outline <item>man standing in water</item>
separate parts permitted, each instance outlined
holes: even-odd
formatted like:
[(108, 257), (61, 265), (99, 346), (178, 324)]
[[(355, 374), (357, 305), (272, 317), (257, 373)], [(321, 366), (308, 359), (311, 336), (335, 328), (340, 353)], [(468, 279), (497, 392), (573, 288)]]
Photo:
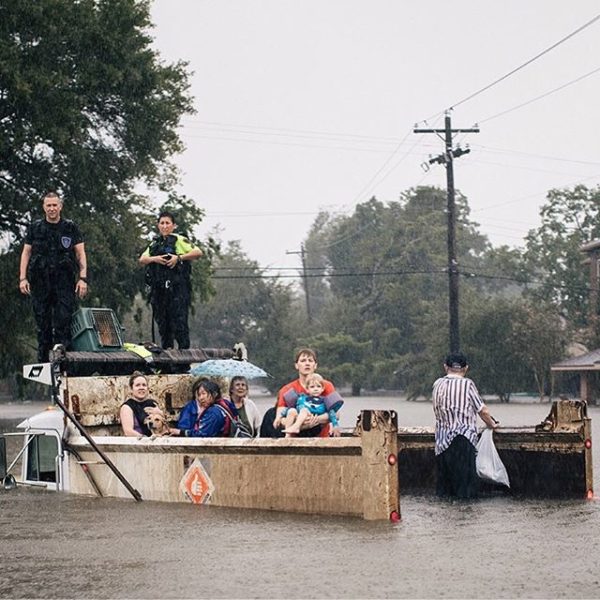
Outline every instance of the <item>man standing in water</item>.
[(49, 192), (43, 199), (43, 208), (46, 218), (33, 221), (27, 232), (20, 260), (19, 289), (22, 294), (31, 296), (34, 316), (36, 322), (38, 346), (38, 361), (43, 362), (48, 361), (50, 351), (55, 344), (62, 344), (67, 348), (71, 340), (70, 325), (76, 302), (76, 297), (83, 298), (88, 292), (87, 269), (87, 262), (83, 238), (76, 224), (69, 220), (60, 218), (64, 201), (54, 192)]
[(473, 381), (465, 377), (468, 367), (466, 357), (461, 353), (452, 353), (447, 356), (444, 366), (446, 376), (436, 380), (433, 386), (433, 408), (436, 420), (435, 435), (435, 451), (437, 467), (437, 495), (443, 497), (452, 496), (464, 499), (476, 498), (478, 490), (478, 478), (476, 473), (477, 415), (493, 430), (498, 424), (491, 416), (487, 407), (483, 402)]
[(153, 317), (158, 326), (162, 347), (166, 349), (173, 348), (176, 340), (180, 349), (186, 349), (190, 347), (188, 315), (191, 298), (191, 262), (203, 256), (201, 250), (183, 236), (173, 233), (177, 226), (174, 215), (170, 212), (162, 211), (158, 218), (158, 226), (159, 234), (139, 258), (139, 263), (147, 267), (147, 282), (150, 287), (150, 300), (153, 312)]

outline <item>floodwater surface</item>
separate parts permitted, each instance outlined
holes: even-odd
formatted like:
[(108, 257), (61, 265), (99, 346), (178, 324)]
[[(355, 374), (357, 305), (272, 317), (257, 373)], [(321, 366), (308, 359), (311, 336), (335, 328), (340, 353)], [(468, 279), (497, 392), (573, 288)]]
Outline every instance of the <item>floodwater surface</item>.
[[(582, 500), (524, 500), (499, 495), (472, 502), (441, 501), (431, 496), (402, 495), (401, 502), (402, 521), (396, 524), (349, 518), (313, 516), (156, 502), (80, 497), (19, 486), (15, 491), (0, 491), (0, 597), (7, 598), (518, 598), (600, 598), (600, 502)], [(405, 401), (398, 398), (349, 399), (342, 415), (342, 426), (353, 425), (356, 408), (396, 408), (401, 425), (433, 425), (431, 403)], [(513, 403), (506, 405), (493, 404), (490, 411), (506, 425), (533, 425), (543, 420), (549, 409), (549, 404)], [(590, 407), (595, 443), (600, 443), (600, 408)], [(594, 445), (595, 481), (599, 482), (600, 459)], [(264, 411), (271, 403), (270, 398), (257, 402)], [(0, 421), (0, 427), (5, 430), (15, 422)]]

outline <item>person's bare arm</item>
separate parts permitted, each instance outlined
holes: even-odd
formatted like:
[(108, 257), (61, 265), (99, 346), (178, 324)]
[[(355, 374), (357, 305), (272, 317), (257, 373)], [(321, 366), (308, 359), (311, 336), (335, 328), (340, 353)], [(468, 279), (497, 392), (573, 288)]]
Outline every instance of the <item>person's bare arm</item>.
[(19, 289), (22, 294), (30, 295), (31, 291), (29, 282), (27, 278), (27, 270), (31, 256), (32, 252), (32, 246), (29, 244), (24, 244), (20, 259), (19, 276)]
[(491, 415), (486, 405), (485, 404), (481, 410), (480, 409), (479, 416), (489, 428), (494, 429), (499, 426), (499, 422), (494, 419)]
[(190, 261), (198, 259), (202, 256), (202, 252), (199, 248), (195, 247), (192, 250), (184, 254), (179, 255), (179, 259), (186, 261)]
[(274, 420), (273, 425), (275, 429), (279, 429), (281, 427), (282, 423), (282, 414), (285, 408), (285, 406), (277, 406)]
[(134, 417), (132, 409), (128, 405), (123, 405), (120, 409), (120, 417), (122, 429), (125, 436), (132, 437), (139, 437), (141, 434), (134, 429)]
[(145, 266), (149, 264), (154, 263), (160, 264), (164, 266), (168, 266), (168, 260), (162, 255), (152, 256), (148, 254), (144, 253), (139, 257), (138, 261), (140, 265)]
[(170, 255), (170, 258), (166, 260), (165, 265), (170, 268), (175, 268), (179, 262), (196, 260), (202, 256), (202, 253), (200, 249), (195, 247), (188, 252), (181, 254), (175, 255)]
[(80, 299), (86, 296), (88, 289), (87, 281), (83, 280), (87, 278), (87, 260), (84, 242), (74, 245), (74, 249), (77, 262), (79, 266), (79, 274), (75, 289), (77, 295)]

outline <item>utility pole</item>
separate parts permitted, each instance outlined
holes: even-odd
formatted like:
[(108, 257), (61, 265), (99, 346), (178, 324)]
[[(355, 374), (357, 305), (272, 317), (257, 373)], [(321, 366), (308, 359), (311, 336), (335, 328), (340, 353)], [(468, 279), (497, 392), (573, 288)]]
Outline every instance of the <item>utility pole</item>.
[(458, 352), (460, 348), (459, 303), (459, 268), (456, 253), (456, 241), (455, 237), (456, 225), (455, 195), (453, 165), (454, 159), (470, 152), (470, 149), (453, 148), (453, 133), (479, 133), (479, 127), (452, 129), (450, 113), (446, 111), (444, 129), (428, 129), (414, 128), (414, 133), (433, 133), (444, 136), (445, 150), (444, 154), (428, 159), (430, 164), (436, 163), (445, 165), (447, 178), (447, 218), (448, 222), (447, 233), (449, 292), (449, 344), (450, 352)]
[(307, 270), (305, 256), (306, 253), (304, 245), (302, 243), (300, 251), (286, 251), (286, 254), (290, 255), (293, 254), (298, 254), (301, 256), (302, 268), (302, 276), (305, 294), (306, 302), (306, 306), (308, 322), (312, 324), (312, 315), (310, 303), (309, 291)]

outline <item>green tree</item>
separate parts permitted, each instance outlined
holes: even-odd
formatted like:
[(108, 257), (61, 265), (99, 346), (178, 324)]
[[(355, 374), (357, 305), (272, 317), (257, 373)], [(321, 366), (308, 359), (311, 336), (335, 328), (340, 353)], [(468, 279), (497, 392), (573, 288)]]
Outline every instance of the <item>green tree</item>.
[(339, 384), (350, 383), (353, 396), (359, 396), (371, 369), (370, 342), (358, 342), (349, 335), (343, 334), (330, 335), (325, 333), (320, 333), (302, 340), (300, 345), (312, 348), (317, 352), (319, 363), (319, 373)]
[[(3, 210), (0, 219), (0, 233), (8, 243), (0, 257), (1, 277), (15, 276), (15, 261), (26, 226), (32, 219), (41, 216), (40, 204), (43, 193), (56, 188), (65, 199), (64, 215), (78, 222), (85, 236), (91, 280), (89, 303), (126, 311), (143, 283), (136, 262), (154, 217), (149, 195), (185, 208), (191, 202), (176, 196), (177, 172), (169, 159), (183, 148), (176, 129), (182, 115), (193, 112), (185, 63), (165, 64), (153, 48), (148, 0), (21, 0), (0, 5), (0, 197)], [(16, 359), (1, 363), (4, 373), (13, 369), (26, 351), (18, 329), (33, 329), (28, 303), (22, 299), (14, 304), (20, 328), (10, 328), (6, 342)], [(3, 306), (14, 299), (14, 291), (0, 290)]]
[(522, 340), (517, 324), (521, 323), (524, 317), (525, 305), (521, 299), (509, 300), (501, 296), (482, 296), (469, 304), (463, 324), (463, 346), (468, 356), (471, 372), (481, 393), (498, 395), (502, 402), (508, 402), (512, 393), (532, 390), (535, 385), (531, 366), (522, 360), (521, 352)]
[(517, 358), (529, 367), (533, 373), (541, 402), (545, 395), (552, 396), (552, 388), (551, 365), (564, 358), (569, 334), (565, 321), (559, 315), (555, 306), (547, 303), (537, 303), (525, 306), (523, 310), (516, 314), (513, 325), (512, 340)]
[(293, 353), (306, 321), (304, 308), (299, 298), (295, 298), (291, 288), (275, 278), (266, 277), (256, 262), (248, 258), (241, 248), (239, 242), (230, 242), (215, 259), (214, 294), (195, 314), (190, 321), (190, 332), (194, 345), (230, 348), (237, 342), (245, 343), (249, 353), (249, 360), (263, 367), (273, 377), (265, 382), (266, 386), (273, 390), (285, 383), (293, 372)]
[(582, 326), (587, 325), (589, 297), (589, 272), (582, 264), (581, 246), (600, 237), (600, 187), (591, 190), (581, 184), (572, 189), (552, 190), (548, 193), (547, 200), (540, 212), (542, 223), (540, 227), (529, 232), (526, 239), (526, 258), (532, 270), (542, 285), (532, 289), (531, 294), (537, 300), (553, 302), (574, 326)]
[[(269, 291), (269, 281), (263, 277), (263, 273), (256, 262), (248, 258), (242, 250), (239, 242), (229, 242), (214, 261), (213, 267), (215, 271), (213, 282), (215, 293), (208, 301), (199, 308), (190, 320), (190, 330), (194, 345), (231, 348), (237, 342), (243, 342), (249, 346), (252, 331), (264, 322), (268, 313)], [(250, 358), (252, 361), (255, 348), (249, 348)]]
[[(319, 235), (325, 240), (326, 276), (333, 299), (321, 314), (321, 324), (329, 334), (342, 333), (359, 343), (368, 343), (371, 365), (364, 380), (373, 386), (401, 384), (414, 397), (430, 389), (432, 376), (437, 375), (447, 344), (447, 290), (446, 193), (438, 188), (421, 187), (403, 193), (399, 202), (383, 203), (374, 198), (357, 206), (353, 214), (325, 221)], [(470, 221), (467, 200), (459, 194), (457, 198), (457, 239), (460, 261), (478, 269), (490, 247), (486, 238), (478, 233), (476, 224)], [(463, 279), (463, 286), (477, 289), (473, 279)]]

